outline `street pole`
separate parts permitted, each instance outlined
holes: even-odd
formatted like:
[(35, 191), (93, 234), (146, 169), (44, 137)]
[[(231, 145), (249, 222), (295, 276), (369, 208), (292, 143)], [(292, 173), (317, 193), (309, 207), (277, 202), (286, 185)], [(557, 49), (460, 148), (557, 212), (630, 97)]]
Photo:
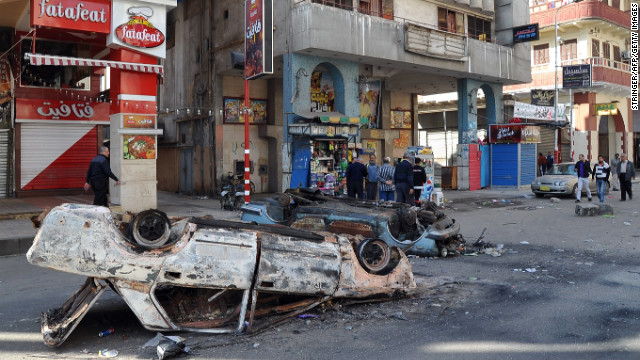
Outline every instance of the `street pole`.
[(569, 160), (573, 161), (574, 157), (574, 145), (573, 141), (574, 133), (575, 126), (573, 120), (573, 101), (572, 90), (570, 87), (569, 91), (570, 103), (570, 139), (571, 159)]
[(558, 31), (557, 18), (558, 12), (562, 6), (560, 6), (555, 12), (555, 26), (554, 49), (554, 78), (555, 82), (554, 89), (555, 87), (554, 108), (554, 119), (555, 123), (554, 142), (554, 161), (556, 164), (559, 163), (558, 152), (558, 134), (559, 130), (558, 125), (558, 80), (557, 76), (558, 68)]
[[(244, 83), (244, 145), (245, 143), (244, 150), (245, 155), (244, 160), (244, 192), (245, 204), (248, 204), (250, 200), (250, 147), (249, 124), (249, 107), (250, 103), (249, 98), (249, 80), (245, 78)], [(245, 59), (246, 62), (246, 56)]]

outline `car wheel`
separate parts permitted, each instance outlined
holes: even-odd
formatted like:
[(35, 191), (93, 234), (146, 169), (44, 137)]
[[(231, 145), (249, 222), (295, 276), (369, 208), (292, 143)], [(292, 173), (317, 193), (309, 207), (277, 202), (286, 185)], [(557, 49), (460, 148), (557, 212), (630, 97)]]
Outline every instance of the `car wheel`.
[(576, 183), (573, 187), (573, 189), (571, 194), (575, 199), (577, 196), (577, 192), (578, 186)]
[(147, 210), (137, 214), (133, 219), (131, 228), (132, 236), (136, 243), (144, 247), (152, 249), (161, 247), (168, 241), (171, 233), (170, 228), (170, 223), (165, 213), (158, 210)]
[(359, 244), (357, 251), (357, 257), (362, 267), (368, 272), (374, 274), (378, 274), (387, 268), (391, 259), (391, 254), (389, 246), (383, 241), (379, 239), (366, 239)]
[(544, 196), (544, 194), (540, 193), (535, 193), (535, 196), (538, 198), (543, 198)]
[(440, 257), (445, 258), (448, 256), (448, 250), (446, 246), (442, 246), (440, 249)]
[(240, 210), (241, 207), (244, 203), (244, 197), (240, 196), (236, 196), (234, 200), (233, 207), (234, 210)]

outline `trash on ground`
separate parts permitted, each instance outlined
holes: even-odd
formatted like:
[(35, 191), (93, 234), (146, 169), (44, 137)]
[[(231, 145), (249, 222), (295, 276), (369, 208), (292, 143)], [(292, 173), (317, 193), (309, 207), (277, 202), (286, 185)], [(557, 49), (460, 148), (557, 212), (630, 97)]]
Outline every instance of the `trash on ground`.
[(184, 338), (177, 336), (166, 336), (161, 333), (158, 332), (155, 337), (146, 342), (143, 346), (143, 348), (151, 347), (155, 347), (159, 344), (161, 340), (168, 339), (169, 339), (176, 342), (184, 342), (185, 340)]
[(610, 214), (606, 214), (604, 215), (603, 216), (603, 217), (608, 218), (615, 218), (615, 215)]
[(627, 221), (626, 222), (625, 220), (624, 225), (629, 226), (631, 225), (631, 222)]
[(182, 341), (175, 341), (167, 337), (161, 340), (157, 346), (157, 351), (158, 359), (161, 360), (176, 356), (183, 352), (187, 353), (191, 350), (186, 347)]
[(408, 321), (408, 319), (404, 316), (402, 312), (399, 312), (392, 314), (391, 317), (400, 320)]
[(315, 319), (320, 317), (319, 315), (311, 314), (302, 314), (297, 316), (299, 317), (297, 318), (303, 318), (301, 319), (308, 318), (313, 318)]
[(118, 356), (118, 351), (114, 349), (101, 349), (98, 354), (100, 358), (114, 358)]
[(114, 329), (112, 328), (105, 330), (98, 333), (98, 336), (101, 337), (107, 336), (113, 333), (114, 333)]
[(521, 241), (520, 244), (527, 245), (530, 243), (527, 241)]
[(562, 200), (556, 197), (551, 197), (550, 200), (553, 203), (560, 203), (561, 201)]
[(585, 239), (584, 242), (596, 242), (592, 239)]
[(535, 268), (526, 268), (525, 271), (531, 273), (537, 272), (537, 269)]

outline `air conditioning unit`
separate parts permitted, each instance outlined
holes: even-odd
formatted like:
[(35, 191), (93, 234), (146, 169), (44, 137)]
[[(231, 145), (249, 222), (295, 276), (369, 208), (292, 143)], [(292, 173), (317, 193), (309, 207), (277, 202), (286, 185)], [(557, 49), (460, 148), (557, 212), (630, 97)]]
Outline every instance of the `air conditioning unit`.
[(631, 51), (622, 51), (621, 54), (621, 59), (624, 60), (630, 60), (631, 57), (630, 52)]

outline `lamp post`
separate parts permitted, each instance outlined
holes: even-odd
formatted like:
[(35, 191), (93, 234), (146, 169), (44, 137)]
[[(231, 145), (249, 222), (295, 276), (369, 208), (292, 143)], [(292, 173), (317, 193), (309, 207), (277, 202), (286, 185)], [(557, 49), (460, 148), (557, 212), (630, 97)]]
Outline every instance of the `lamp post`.
[(556, 125), (554, 145), (554, 162), (559, 164), (558, 150), (559, 128), (557, 127), (558, 121), (558, 105), (559, 101), (558, 92), (558, 63), (558, 22), (557, 18), (559, 10), (566, 5), (583, 1), (581, 0), (573, 0), (558, 7), (555, 12), (555, 26), (554, 49), (554, 77), (555, 83), (554, 87), (555, 91), (554, 104), (554, 120)]

